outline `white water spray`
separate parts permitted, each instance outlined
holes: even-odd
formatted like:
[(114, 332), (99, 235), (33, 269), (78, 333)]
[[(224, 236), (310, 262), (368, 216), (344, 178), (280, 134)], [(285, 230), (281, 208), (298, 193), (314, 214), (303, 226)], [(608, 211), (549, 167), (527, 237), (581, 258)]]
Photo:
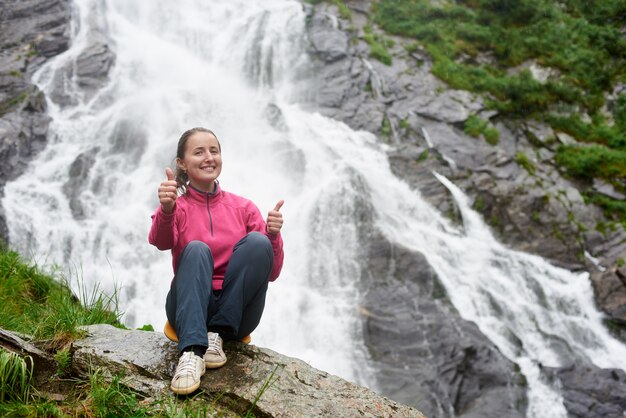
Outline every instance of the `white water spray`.
[[(122, 286), (121, 301), (129, 326), (150, 323), (159, 329), (165, 320), (164, 303), (172, 273), (170, 256), (147, 245), (150, 216), (157, 204), (156, 187), (164, 178), (164, 168), (172, 163), (177, 138), (184, 129), (199, 125), (215, 129), (223, 145), (224, 170), (220, 180), (224, 189), (249, 197), (266, 213), (281, 198), (285, 199), (285, 266), (279, 280), (270, 286), (266, 311), (254, 341), (351, 380), (375, 386), (362, 343), (360, 320), (357, 314), (359, 295), (358, 224), (354, 217), (361, 199), (371, 194), (377, 225), (389, 240), (423, 253), (440, 277), (461, 316), (476, 323), (507, 357), (519, 363), (530, 384), (530, 416), (565, 417), (561, 398), (541, 377), (538, 365), (557, 366), (580, 358), (603, 367), (625, 367), (626, 348), (609, 337), (593, 304), (588, 277), (555, 268), (538, 257), (508, 250), (497, 243), (457, 187), (439, 176), (455, 197), (464, 219), (463, 229), (453, 226), (417, 194), (391, 174), (383, 148), (370, 134), (353, 132), (344, 124), (301, 110), (296, 103), (306, 87), (299, 84), (298, 73), (308, 68), (304, 46), (304, 17), (301, 4), (286, 0), (203, 2), (199, 0), (134, 2), (123, 0), (76, 0), (79, 26), (72, 48), (45, 66), (37, 75), (38, 83), (50, 98), (57, 82), (96, 32), (110, 37), (117, 60), (109, 82), (93, 96), (82, 90), (72, 78), (66, 83), (69, 106), (49, 105), (53, 119), (49, 144), (21, 178), (7, 185), (4, 198), (12, 246), (41, 261), (80, 268), (87, 284), (99, 283), (110, 292), (115, 281)], [(70, 166), (81, 174), (76, 182), (70, 182)]]

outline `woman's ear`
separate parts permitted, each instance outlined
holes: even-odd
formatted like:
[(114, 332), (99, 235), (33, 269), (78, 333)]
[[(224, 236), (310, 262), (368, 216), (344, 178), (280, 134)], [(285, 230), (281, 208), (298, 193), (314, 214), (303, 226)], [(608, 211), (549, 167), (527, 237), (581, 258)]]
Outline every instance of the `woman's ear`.
[(175, 160), (177, 168), (185, 172), (187, 171), (187, 167), (183, 160), (179, 158), (175, 158), (177, 159)]

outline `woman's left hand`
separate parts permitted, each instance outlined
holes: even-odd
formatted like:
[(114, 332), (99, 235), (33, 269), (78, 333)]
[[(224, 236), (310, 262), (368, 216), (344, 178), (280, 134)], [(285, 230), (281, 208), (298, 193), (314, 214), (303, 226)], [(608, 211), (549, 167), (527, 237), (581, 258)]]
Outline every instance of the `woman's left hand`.
[(279, 233), (281, 229), (283, 224), (283, 220), (282, 215), (279, 211), (284, 204), (284, 200), (280, 200), (276, 205), (274, 209), (268, 212), (268, 215), (266, 223), (267, 225), (267, 232), (274, 235)]

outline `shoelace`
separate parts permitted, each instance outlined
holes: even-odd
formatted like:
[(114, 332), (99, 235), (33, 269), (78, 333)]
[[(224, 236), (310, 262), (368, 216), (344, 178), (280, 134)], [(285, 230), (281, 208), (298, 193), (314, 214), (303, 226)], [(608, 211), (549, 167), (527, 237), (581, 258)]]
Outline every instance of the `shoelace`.
[(209, 333), (208, 340), (208, 346), (207, 351), (209, 351), (222, 354), (221, 353), (222, 347), (221, 341), (221, 337), (216, 333)]
[(193, 352), (184, 352), (179, 361), (178, 366), (175, 374), (174, 379), (190, 374), (193, 375), (196, 370), (196, 363), (193, 358), (194, 354)]

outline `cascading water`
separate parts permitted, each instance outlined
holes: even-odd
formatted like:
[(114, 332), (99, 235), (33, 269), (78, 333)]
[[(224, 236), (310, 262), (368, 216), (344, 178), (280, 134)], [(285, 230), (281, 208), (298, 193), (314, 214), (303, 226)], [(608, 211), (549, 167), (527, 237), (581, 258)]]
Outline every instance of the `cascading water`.
[[(529, 416), (564, 417), (566, 413), (558, 393), (542, 380), (538, 364), (557, 366), (573, 360), (592, 361), (599, 366), (626, 368), (626, 348), (609, 337), (593, 304), (588, 277), (555, 268), (538, 257), (508, 250), (497, 243), (459, 190), (443, 177), (437, 177), (450, 189), (463, 216), (463, 228), (452, 225), (389, 170), (384, 148), (369, 134), (351, 131), (346, 125), (303, 110), (296, 103), (313, 88), (298, 81), (307, 69), (303, 5), (291, 0), (166, 1), (76, 0), (76, 35), (71, 49), (41, 69), (35, 78), (49, 99), (64, 81), (66, 104), (49, 103), (53, 121), (48, 145), (23, 176), (6, 186), (4, 199), (12, 246), (41, 262), (70, 266), (89, 287), (97, 284), (110, 293), (115, 283), (121, 286), (120, 302), (129, 326), (151, 323), (159, 329), (165, 320), (164, 301), (172, 274), (170, 256), (146, 244), (151, 215), (157, 205), (156, 188), (165, 177), (164, 168), (171, 165), (179, 133), (193, 125), (213, 128), (222, 142), (224, 165), (221, 187), (254, 200), (263, 213), (285, 198), (285, 265), (278, 281), (270, 286), (264, 320), (253, 336), (254, 342), (300, 358), (315, 366), (375, 388), (374, 372), (368, 369), (358, 310), (360, 269), (357, 212), (364, 198), (374, 208), (377, 227), (392, 241), (423, 253), (438, 275), (463, 318), (474, 321), (508, 358), (518, 362), (529, 383)], [(117, 59), (108, 83), (94, 94), (68, 76), (79, 54), (95, 35), (109, 37)]]
[[(58, 97), (58, 80), (64, 80), (65, 106), (50, 102), (49, 110), (53, 120), (49, 144), (25, 175), (6, 187), (5, 207), (10, 221), (10, 241), (18, 250), (48, 264), (69, 265), (88, 288), (97, 284), (109, 293), (121, 285), (120, 303), (129, 326), (151, 323), (158, 329), (165, 323), (164, 300), (172, 276), (171, 257), (147, 244), (150, 217), (157, 205), (156, 188), (165, 177), (164, 169), (172, 163), (181, 131), (194, 126), (207, 126), (216, 132), (222, 143), (224, 167), (220, 180), (223, 188), (252, 199), (264, 213), (284, 198), (286, 259), (280, 279), (271, 286), (262, 327), (253, 334), (254, 342), (300, 358), (326, 370), (361, 383), (371, 382), (357, 316), (358, 289), (353, 279), (361, 274), (353, 254), (358, 234), (352, 216), (355, 198), (339, 157), (309, 134), (307, 143), (296, 143), (285, 124), (305, 125), (312, 115), (281, 111), (298, 94), (297, 71), (307, 60), (302, 46), (305, 22), (301, 3), (277, 0), (252, 3), (244, 1), (155, 1), (145, 2), (77, 0), (76, 33), (72, 48), (41, 70), (35, 78), (48, 97)], [(94, 94), (67, 76), (81, 51), (95, 37), (108, 37), (117, 58), (108, 83)]]

